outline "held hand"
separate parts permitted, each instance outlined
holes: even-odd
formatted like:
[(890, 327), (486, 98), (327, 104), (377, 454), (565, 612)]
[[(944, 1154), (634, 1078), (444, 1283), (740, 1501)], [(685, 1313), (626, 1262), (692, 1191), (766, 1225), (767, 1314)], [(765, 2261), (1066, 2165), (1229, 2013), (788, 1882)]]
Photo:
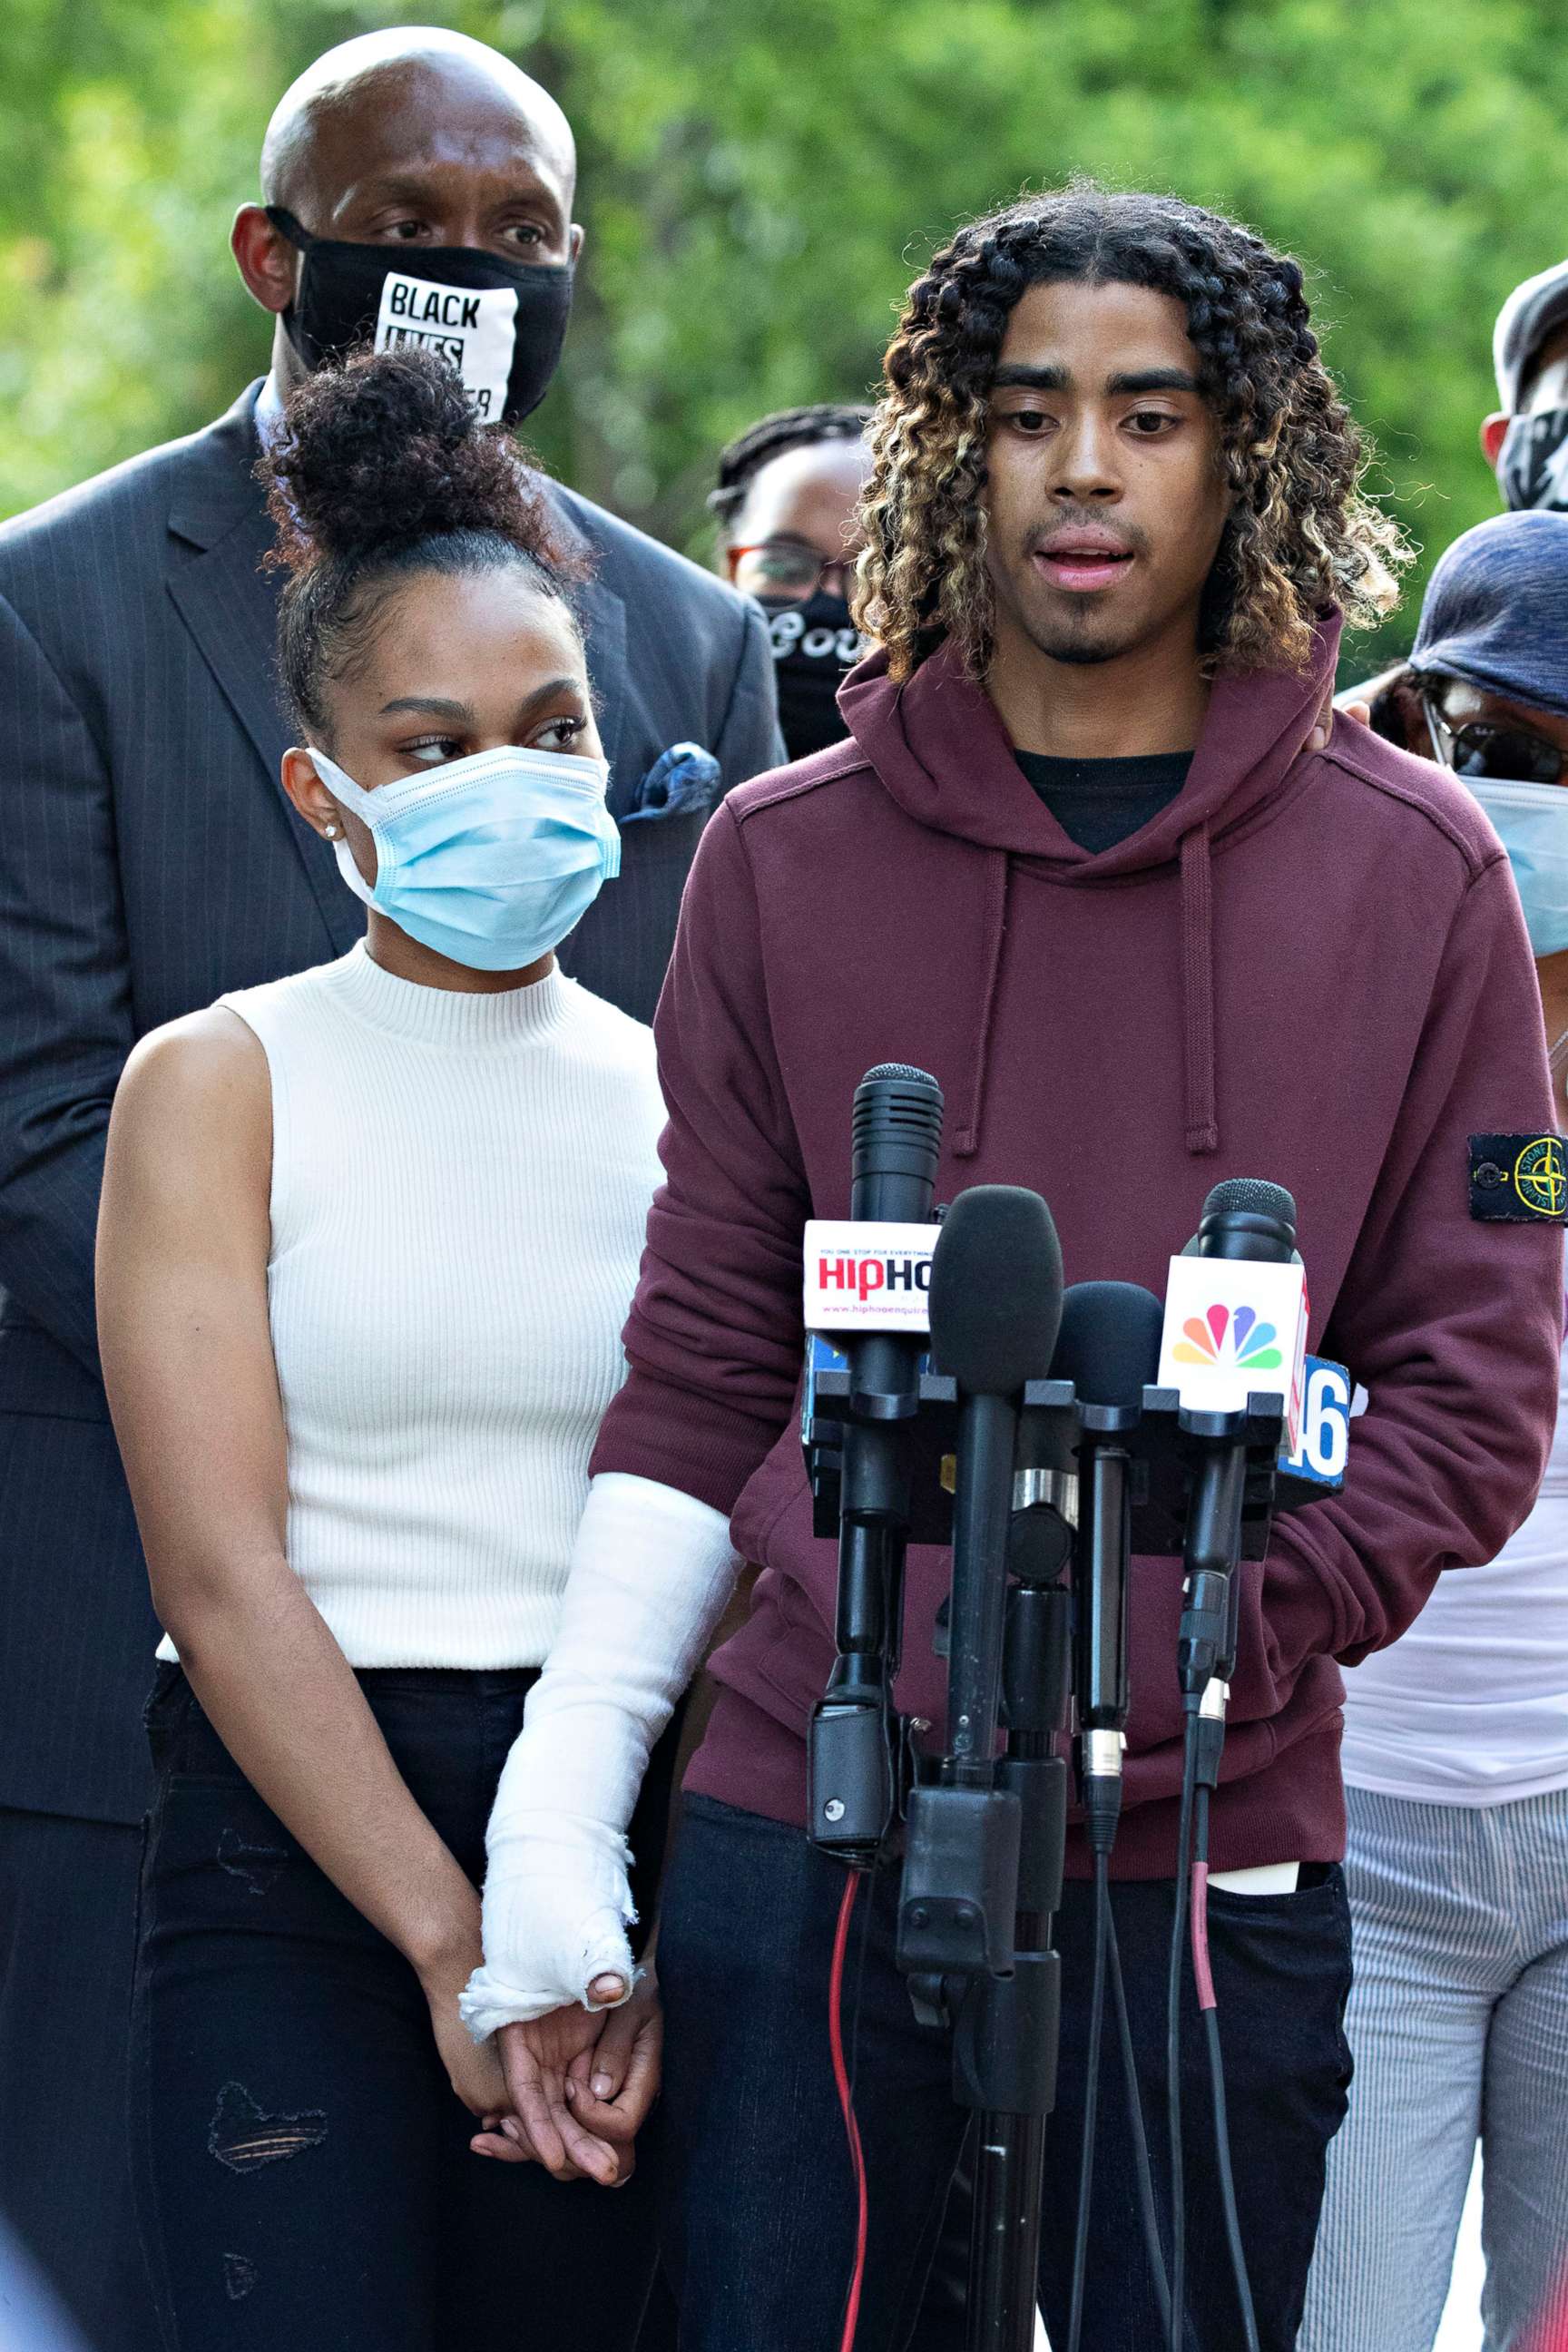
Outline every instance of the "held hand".
[(466, 1976), (444, 1977), (424, 1983), (437, 2048), (455, 2094), (473, 2114), (483, 2118), (510, 2105), (500, 2053), (491, 2040), (477, 2046), (459, 2019), (457, 1997)]
[(661, 2077), (663, 2022), (657, 1982), (650, 1969), (638, 1983), (630, 2000), (609, 2015), (597, 2044), (573, 2060), (567, 2071), (566, 2094), (580, 2126), (623, 2149), (623, 2179), (632, 2144), (658, 2095)]
[[(661, 2075), (663, 2020), (656, 1985), (650, 1975), (640, 1981), (629, 2000), (608, 2014), (597, 2043), (578, 2053), (566, 2070), (564, 2090), (572, 2118), (587, 2133), (617, 2149), (619, 2166), (614, 2186), (622, 2185), (635, 2168), (633, 2143), (658, 2095)], [(469, 2143), (474, 2152), (516, 2162), (532, 2160), (531, 2147), (516, 2116), (486, 2116), (483, 2131)], [(556, 2173), (560, 2179), (585, 2177), (575, 2165)]]
[[(603, 2006), (589, 2011), (576, 2004), (562, 2007), (535, 2021), (502, 2026), (496, 2034), (509, 2096), (501, 2103), (514, 2111), (502, 2130), (524, 2154), (535, 2158), (557, 2179), (569, 2179), (585, 2176), (605, 2187), (616, 2187), (632, 2173), (631, 2156), (580, 2124), (567, 2093), (568, 2074), (575, 2062), (585, 2061), (600, 2043), (609, 2014)], [(602, 1975), (589, 1987), (590, 1997), (601, 2003), (615, 2000), (624, 1990), (624, 1979)]]

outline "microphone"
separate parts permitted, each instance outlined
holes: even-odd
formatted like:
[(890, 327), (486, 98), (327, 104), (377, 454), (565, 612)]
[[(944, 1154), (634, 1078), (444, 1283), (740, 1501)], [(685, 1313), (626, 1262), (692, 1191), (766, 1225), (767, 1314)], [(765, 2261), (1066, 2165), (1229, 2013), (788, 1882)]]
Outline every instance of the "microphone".
[(997, 1786), (996, 1748), (1015, 1463), (1023, 1388), (1049, 1372), (1060, 1319), (1063, 1285), (1059, 1245), (1048, 1208), (1038, 1194), (1022, 1188), (983, 1185), (960, 1194), (940, 1229), (932, 1263), (929, 1305), (932, 1363), (954, 1381), (958, 1402), (949, 1654), (949, 1730), (939, 1787), (917, 1787), (910, 1798), (909, 1851), (900, 1916), (898, 1958), (904, 1973), (982, 1971), (999, 1976), (1011, 1961), (1016, 1906), (1020, 1799)]
[[(1173, 1263), (1162, 1364), (1173, 1361), (1183, 1402), (1215, 1412), (1241, 1410), (1258, 1375), (1279, 1370), (1286, 1404), (1286, 1423), (1293, 1446), (1299, 1419), (1309, 1305), (1296, 1241), (1296, 1204), (1285, 1187), (1245, 1177), (1216, 1183), (1206, 1199), (1194, 1242)], [(1239, 1602), (1235, 1573), (1239, 1561), (1247, 1467), (1247, 1442), (1239, 1437), (1205, 1442), (1189, 1495), (1184, 1559), (1186, 1600), (1178, 1643), (1178, 1674), (1186, 1712), (1197, 1712), (1213, 1685), (1209, 1709), (1222, 1719), (1226, 1684), (1234, 1664)], [(1194, 1259), (1247, 1265), (1246, 1293), (1210, 1303), (1199, 1317), (1181, 1316), (1186, 1290), (1205, 1277)], [(1264, 1321), (1253, 1296), (1265, 1300), (1277, 1321)], [(1180, 1317), (1183, 1337), (1173, 1344), (1172, 1325)], [(1221, 1369), (1227, 1343), (1233, 1364)]]
[[(1206, 1199), (1194, 1243), (1172, 1263), (1160, 1379), (1173, 1370), (1188, 1433), (1199, 1451), (1189, 1490), (1184, 1549), (1184, 1604), (1179, 1629), (1177, 1665), (1184, 1721), (1174, 1909), (1167, 1984), (1167, 2089), (1173, 2240), (1170, 2303), (1173, 2343), (1183, 2330), (1186, 2224), (1181, 2104), (1181, 1983), (1189, 1902), (1200, 1921), (1205, 1895), (1191, 1843), (1194, 1822), (1206, 1827), (1206, 1806), (1218, 1782), (1229, 1692), (1238, 1638), (1242, 1530), (1247, 1462), (1246, 1434), (1220, 1434), (1227, 1420), (1234, 1432), (1257, 1382), (1282, 1392), (1282, 1415), (1292, 1453), (1299, 1439), (1309, 1306), (1296, 1240), (1296, 1202), (1285, 1189), (1260, 1180), (1237, 1178), (1215, 1185)], [(1199, 2003), (1206, 2021), (1222, 2188), (1229, 2195), (1230, 2152), (1213, 1991), (1198, 1973), (1206, 1937), (1196, 1931), (1192, 1946)], [(1237, 2231), (1229, 2238), (1241, 2309), (1252, 2343), (1251, 2297)]]
[(1217, 1183), (1206, 1198), (1197, 1233), (1169, 1265), (1159, 1385), (1177, 1390), (1183, 1407), (1199, 1412), (1243, 1411), (1249, 1393), (1272, 1390), (1284, 1397), (1287, 1452), (1295, 1452), (1299, 1441), (1308, 1306), (1300, 1256), (1295, 1246), (1295, 1203), (1284, 1187), (1245, 1177)]
[(1287, 1189), (1264, 1180), (1237, 1177), (1218, 1182), (1206, 1197), (1197, 1233), (1184, 1246), (1181, 1255), (1250, 1259), (1260, 1262), (1302, 1262), (1295, 1244), (1295, 1202)]
[(887, 1063), (868, 1070), (856, 1089), (852, 1113), (851, 1217), (858, 1222), (927, 1223), (931, 1216), (942, 1137), (944, 1105), (942, 1088), (931, 1075), (910, 1065)]
[(949, 1734), (956, 1785), (990, 1785), (993, 1770), (1020, 1391), (1028, 1380), (1047, 1377), (1057, 1340), (1063, 1297), (1059, 1244), (1048, 1209), (1039, 1195), (1021, 1187), (973, 1187), (955, 1202), (940, 1233), (932, 1265), (930, 1307), (932, 1360), (955, 1382), (959, 1402), (949, 1675), (954, 1708)]
[(1077, 1284), (1066, 1292), (1051, 1378), (1073, 1381), (1080, 1409), (1078, 1525), (1073, 1571), (1074, 1678), (1079, 1730), (1079, 1780), (1090, 1850), (1110, 1853), (1121, 1811), (1124, 1731), (1130, 1706), (1127, 1665), (1132, 1465), (1123, 1433), (1141, 1415), (1143, 1387), (1156, 1379), (1164, 1310), (1159, 1298), (1142, 1286), (1110, 1281)]
[[(927, 1339), (910, 1321), (924, 1268), (908, 1255), (906, 1228), (929, 1224), (942, 1135), (943, 1097), (935, 1078), (912, 1066), (884, 1063), (868, 1072), (855, 1092), (851, 1127), (851, 1226), (900, 1228), (904, 1255), (863, 1257), (860, 1265), (877, 1267), (877, 1284), (859, 1276), (860, 1320), (843, 1339), (851, 1390), (843, 1426), (835, 1664), (826, 1693), (814, 1711), (808, 1748), (809, 1817), (814, 1842), (857, 1867), (873, 1863), (892, 1822), (898, 1788), (892, 1685), (900, 1663), (903, 1564), (910, 1516), (910, 1434), (919, 1409), (919, 1373)], [(901, 1272), (909, 1276), (896, 1311), (891, 1286)]]

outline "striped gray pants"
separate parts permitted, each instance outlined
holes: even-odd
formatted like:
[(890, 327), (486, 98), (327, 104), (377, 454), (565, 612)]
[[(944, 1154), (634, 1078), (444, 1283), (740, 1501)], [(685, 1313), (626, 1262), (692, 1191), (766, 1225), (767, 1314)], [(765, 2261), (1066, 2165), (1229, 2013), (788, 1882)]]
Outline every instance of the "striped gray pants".
[(1354, 1980), (1345, 2025), (1356, 2064), (1347, 2120), (1329, 2151), (1327, 2193), (1300, 2341), (1300, 2352), (1431, 2352), (1442, 2318), (1458, 2230), (1479, 2139), (1482, 2150), (1485, 2352), (1530, 2352), (1533, 2326), (1547, 2315), (1568, 2321), (1568, 1790), (1482, 1809), (1410, 1801), (1350, 1789), (1346, 1874), (1353, 1921)]

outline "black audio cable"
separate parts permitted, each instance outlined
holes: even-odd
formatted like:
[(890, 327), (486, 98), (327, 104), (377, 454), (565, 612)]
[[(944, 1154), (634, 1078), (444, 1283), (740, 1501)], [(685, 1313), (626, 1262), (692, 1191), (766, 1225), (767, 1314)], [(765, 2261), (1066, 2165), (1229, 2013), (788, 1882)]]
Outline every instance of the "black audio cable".
[(1198, 1759), (1197, 1715), (1189, 1712), (1184, 1718), (1184, 1759), (1174, 1885), (1174, 1911), (1168, 1972), (1166, 2061), (1172, 2206), (1171, 2301), (1167, 2325), (1167, 2352), (1184, 2352), (1186, 2221), (1182, 2135), (1181, 2069), (1181, 2000), (1186, 1944), (1194, 1803)]
[(1146, 2248), (1161, 2315), (1163, 2333), (1168, 2333), (1170, 2321), (1170, 2290), (1161, 2237), (1147, 2134), (1138, 2078), (1136, 2056), (1121, 1963), (1113, 1905), (1107, 1901), (1106, 1939), (1110, 1985), (1116, 2010), (1124, 2083), (1134, 2155), (1140, 2208)]
[(1080, 2352), (1084, 2294), (1098, 2124), (1099, 2084), (1108, 1966), (1109, 1885), (1109, 1853), (1097, 1850), (1093, 1856), (1094, 1947), (1090, 2017), (1086, 2053), (1087, 2067), (1071, 2287), (1070, 2316), (1068, 2352)]
[[(1079, 1505), (1074, 1561), (1074, 1685), (1078, 1707), (1079, 1788), (1093, 1876), (1093, 1955), (1082, 2147), (1072, 2267), (1068, 2352), (1078, 2352), (1081, 2338), (1097, 2141), (1107, 1983), (1114, 1959), (1120, 2029), (1125, 2021), (1125, 1995), (1116, 1948), (1109, 1867), (1122, 1804), (1124, 1730), (1131, 1700), (1127, 1660), (1134, 1469), (1127, 1438), (1141, 1414), (1145, 1388), (1157, 1378), (1163, 1313), (1160, 1300), (1140, 1286), (1113, 1282), (1075, 1284), (1065, 1295), (1052, 1376), (1072, 1381), (1082, 1413), (1078, 1448)], [(1128, 2028), (1122, 2040), (1122, 2062), (1152, 2274), (1164, 2308), (1166, 2290), (1143, 2120)]]

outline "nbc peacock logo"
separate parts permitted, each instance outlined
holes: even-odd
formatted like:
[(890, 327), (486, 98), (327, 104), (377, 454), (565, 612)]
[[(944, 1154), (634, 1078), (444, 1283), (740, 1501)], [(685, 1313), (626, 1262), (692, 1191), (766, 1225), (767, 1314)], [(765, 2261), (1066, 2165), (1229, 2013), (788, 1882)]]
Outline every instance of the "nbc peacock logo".
[(1210, 1306), (1203, 1317), (1188, 1317), (1183, 1327), (1184, 1336), (1172, 1349), (1175, 1362), (1215, 1367), (1228, 1363), (1239, 1369), (1259, 1371), (1279, 1368), (1283, 1360), (1274, 1324), (1259, 1320), (1252, 1308), (1243, 1305), (1233, 1311), (1218, 1303)]

